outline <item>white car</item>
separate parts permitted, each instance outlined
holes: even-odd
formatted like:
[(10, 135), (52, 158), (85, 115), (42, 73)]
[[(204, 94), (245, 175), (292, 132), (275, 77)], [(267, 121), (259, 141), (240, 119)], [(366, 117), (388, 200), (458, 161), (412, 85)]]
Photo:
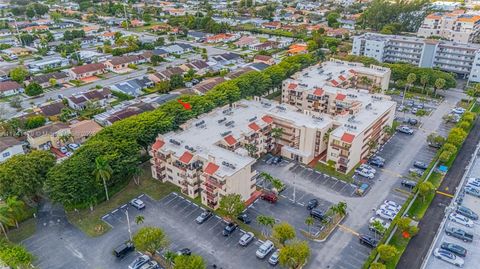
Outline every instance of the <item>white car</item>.
[(390, 222), (388, 222), (380, 218), (376, 217), (372, 217), (369, 219), (369, 223), (372, 224), (377, 221), (381, 223), (382, 225), (383, 226), (387, 228), (390, 226)]
[(452, 108), (452, 112), (456, 114), (462, 114), (466, 112), (466, 109), (465, 109), (461, 107), (457, 107), (453, 109)]
[(469, 178), (468, 178), (467, 182), (470, 182), (468, 183), (473, 182), (479, 182), (480, 184), (480, 178), (476, 178), (473, 177)]
[(248, 232), (244, 234), (239, 240), (239, 244), (242, 246), (247, 246), (254, 238), (254, 234), (252, 232)]
[(359, 167), (359, 168), (367, 171), (374, 174), (376, 173), (376, 169), (375, 169), (369, 165), (365, 164), (361, 164)]
[(463, 225), (467, 227), (471, 228), (474, 226), (474, 222), (470, 219), (462, 215), (455, 213), (451, 213), (448, 218), (450, 220), (453, 222)]
[(280, 251), (278, 248), (270, 257), (268, 260), (268, 263), (272, 265), (273, 266), (274, 266), (278, 263), (279, 259), (279, 255)]
[(64, 147), (64, 146), (60, 148), (60, 152), (64, 154), (66, 154), (68, 151), (67, 147)]
[(141, 210), (145, 208), (145, 203), (141, 200), (137, 198), (133, 198), (135, 199), (132, 199), (130, 203), (131, 205), (139, 210)]
[(79, 145), (74, 143), (70, 143), (72, 144), (68, 144), (68, 147), (73, 150), (77, 150), (79, 147)]
[(265, 258), (273, 249), (274, 248), (274, 244), (271, 241), (267, 240), (262, 244), (256, 252), (256, 256), (261, 259)]
[(444, 261), (454, 265), (458, 267), (463, 267), (464, 263), (464, 260), (456, 255), (449, 251), (438, 248), (437, 247), (434, 251), (433, 255), (437, 258)]
[(376, 215), (380, 217), (391, 221), (395, 218), (396, 214), (395, 212), (387, 211), (380, 209), (379, 209), (376, 211)]
[(365, 177), (369, 179), (373, 179), (374, 178), (374, 174), (364, 169), (356, 171), (357, 174), (361, 176)]
[(396, 214), (399, 212), (399, 208), (388, 205), (382, 204), (380, 207), (381, 210), (388, 211), (392, 212)]
[(399, 208), (401, 208), (401, 205), (399, 203), (389, 200), (385, 200), (383, 204)]

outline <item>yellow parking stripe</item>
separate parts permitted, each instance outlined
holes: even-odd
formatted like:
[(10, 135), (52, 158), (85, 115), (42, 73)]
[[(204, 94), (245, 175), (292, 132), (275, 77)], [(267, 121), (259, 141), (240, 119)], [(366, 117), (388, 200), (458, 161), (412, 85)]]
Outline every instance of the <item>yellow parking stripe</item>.
[(396, 191), (406, 196), (408, 196), (412, 193), (410, 191), (404, 190), (399, 188), (395, 188), (395, 192)]
[(338, 227), (343, 230), (347, 232), (351, 233), (356, 236), (359, 236), (359, 233), (355, 231), (350, 228), (340, 224), (338, 224)]
[(402, 177), (402, 175), (398, 173), (392, 171), (384, 168), (381, 169), (381, 170), (387, 173), (396, 177)]
[(454, 197), (454, 195), (447, 193), (439, 191), (436, 191), (436, 193), (446, 196), (452, 198)]

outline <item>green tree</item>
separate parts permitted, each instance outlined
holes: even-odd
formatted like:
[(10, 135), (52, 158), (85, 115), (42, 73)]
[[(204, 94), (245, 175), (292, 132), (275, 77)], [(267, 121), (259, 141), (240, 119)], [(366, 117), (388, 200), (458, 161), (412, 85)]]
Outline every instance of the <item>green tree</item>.
[(143, 222), (144, 224), (145, 217), (142, 215), (137, 215), (135, 218), (135, 223), (138, 225), (142, 224)]
[(174, 269), (206, 269), (206, 264), (202, 257), (198, 255), (179, 255), (174, 258), (175, 264)]
[(9, 74), (10, 78), (15, 81), (19, 83), (23, 83), (28, 75), (29, 75), (29, 72), (24, 68), (19, 66), (11, 70)]
[(46, 119), (44, 116), (40, 115), (35, 115), (37, 116), (32, 116), (27, 118), (25, 121), (25, 129), (29, 130), (40, 127), (45, 125), (46, 121)]
[(95, 168), (93, 173), (95, 176), (97, 181), (103, 181), (103, 185), (105, 190), (106, 199), (108, 202), (109, 198), (107, 184), (106, 182), (110, 179), (113, 171), (109, 164), (107, 159), (106, 158), (102, 156), (98, 156), (95, 160)]
[(307, 225), (309, 234), (311, 234), (311, 226), (313, 226), (315, 222), (314, 218), (310, 216), (308, 216), (305, 220), (305, 224)]
[(373, 80), (369, 78), (366, 76), (361, 76), (359, 79), (360, 84), (364, 85), (365, 86), (368, 91), (369, 89), (373, 84)]
[(56, 12), (52, 12), (50, 13), (50, 17), (54, 22), (58, 23), (62, 21), (61, 20), (62, 14), (58, 12), (54, 11)]
[(402, 218), (396, 220), (397, 225), (402, 233), (404, 232), (408, 232), (411, 236), (415, 235), (418, 231), (418, 227), (412, 225), (412, 219), (408, 217), (402, 217)]
[(338, 19), (340, 18), (340, 14), (336, 12), (330, 12), (327, 16), (327, 20), (328, 26), (334, 28), (338, 28), (339, 26)]
[(150, 253), (153, 257), (156, 255), (156, 251), (160, 251), (168, 247), (170, 243), (165, 233), (162, 229), (154, 227), (141, 227), (133, 237), (133, 242), (137, 250)]
[(281, 266), (291, 269), (295, 269), (299, 268), (305, 264), (310, 256), (310, 247), (306, 241), (295, 241), (280, 249), (279, 258), (279, 262)]
[(424, 92), (426, 88), (428, 83), (429, 83), (429, 76), (427, 75), (422, 75), (420, 78), (420, 83), (422, 86), (422, 93)]
[(29, 96), (35, 96), (39, 95), (43, 93), (43, 89), (38, 83), (32, 82), (25, 88), (25, 93)]
[(268, 227), (272, 228), (275, 224), (275, 220), (273, 217), (269, 216), (262, 215), (258, 215), (256, 219), (257, 223), (262, 226), (262, 233), (265, 237), (267, 234), (267, 229)]
[(28, 268), (32, 267), (32, 263), (34, 258), (34, 256), (26, 250), (26, 248), (20, 245), (16, 245), (5, 240), (0, 240), (0, 260), (8, 266), (12, 268)]
[(342, 201), (332, 206), (331, 207), (332, 212), (341, 216), (345, 216), (347, 212), (346, 211), (347, 207), (347, 203)]
[(241, 195), (237, 194), (229, 194), (225, 196), (220, 200), (219, 210), (218, 208), (218, 210), (224, 215), (228, 217), (233, 220), (234, 218), (235, 220), (237, 216), (244, 211), (245, 207), (245, 205), (241, 198)]
[(6, 201), (6, 205), (15, 223), (15, 225), (18, 229), (19, 225), (18, 222), (20, 219), (24, 214), (25, 208), (25, 204), (22, 200), (18, 200), (16, 196), (9, 196)]
[(467, 135), (466, 131), (460, 128), (459, 128), (456, 127), (451, 129), (446, 141), (458, 147), (462, 145), (465, 140), (467, 136)]
[(380, 222), (381, 221), (377, 219), (371, 224), (372, 226), (376, 231), (374, 234), (376, 237), (377, 232), (382, 235), (385, 233), (386, 229), (386, 227)]
[(286, 241), (293, 239), (294, 239), (296, 235), (295, 228), (291, 225), (290, 224), (285, 222), (281, 222), (281, 223), (274, 225), (272, 229), (272, 237), (277, 240), (280, 244), (284, 246)]
[(378, 246), (377, 250), (381, 260), (385, 261), (386, 262), (390, 261), (394, 258), (399, 254), (398, 251), (395, 246), (391, 245), (381, 244), (383, 245)]
[(0, 227), (6, 238), (8, 241), (7, 228), (9, 226), (13, 226), (15, 225), (15, 221), (8, 207), (5, 203), (0, 203)]
[(439, 159), (440, 163), (445, 164), (451, 159), (454, 153), (450, 151), (446, 150), (443, 150), (439, 156)]
[(425, 200), (426, 196), (432, 193), (435, 189), (434, 185), (429, 181), (424, 181), (422, 182), (421, 182), (417, 185), (418, 193), (422, 198), (422, 201), (425, 202)]
[(440, 90), (444, 88), (446, 84), (446, 83), (445, 79), (441, 78), (439, 78), (435, 80), (434, 87), (434, 97), (435, 95), (436, 97), (437, 91), (439, 88)]
[(160, 62), (163, 62), (164, 60), (161, 56), (157, 55), (152, 55), (150, 59), (150, 60), (152, 64), (152, 65), (156, 66), (160, 64)]
[(56, 79), (52, 78), (50, 80), (49, 78), (49, 83), (51, 87), (53, 87), (57, 85), (57, 83), (58, 83)]
[(183, 76), (178, 74), (175, 74), (170, 77), (170, 85), (172, 89), (176, 89), (180, 88), (184, 86), (184, 81)]
[(378, 262), (374, 262), (370, 265), (369, 269), (386, 269), (386, 266), (383, 264)]

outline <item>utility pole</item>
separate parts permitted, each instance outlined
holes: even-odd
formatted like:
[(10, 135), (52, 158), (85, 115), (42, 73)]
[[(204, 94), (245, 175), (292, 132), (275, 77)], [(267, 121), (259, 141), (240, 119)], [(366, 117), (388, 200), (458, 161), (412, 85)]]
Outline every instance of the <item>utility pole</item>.
[(131, 228), (129, 218), (128, 209), (126, 209), (125, 212), (127, 220), (128, 229), (130, 241), (133, 242), (132, 237)]

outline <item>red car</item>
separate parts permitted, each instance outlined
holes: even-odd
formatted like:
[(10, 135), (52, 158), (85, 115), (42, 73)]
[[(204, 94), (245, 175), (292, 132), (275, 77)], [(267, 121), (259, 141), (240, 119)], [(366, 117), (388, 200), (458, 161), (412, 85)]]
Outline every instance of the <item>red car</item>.
[(278, 199), (277, 195), (275, 193), (271, 192), (264, 192), (261, 197), (262, 199), (267, 201), (271, 203), (276, 203)]

